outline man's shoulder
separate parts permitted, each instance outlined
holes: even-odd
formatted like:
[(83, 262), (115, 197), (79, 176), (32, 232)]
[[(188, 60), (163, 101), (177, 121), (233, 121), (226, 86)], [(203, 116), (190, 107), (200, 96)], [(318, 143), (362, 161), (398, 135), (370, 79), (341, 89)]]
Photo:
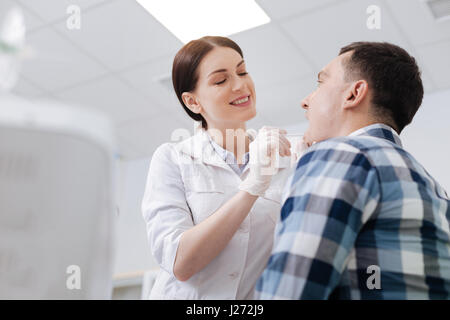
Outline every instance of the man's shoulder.
[(326, 160), (335, 159), (341, 155), (345, 155), (352, 154), (362, 153), (366, 150), (369, 145), (370, 144), (364, 140), (366, 139), (361, 139), (354, 137), (338, 137), (325, 140), (315, 143), (309, 148), (306, 151), (302, 157), (302, 159), (315, 160)]
[(340, 154), (350, 154), (348, 153), (360, 154), (370, 158), (370, 154), (387, 148), (398, 149), (397, 146), (388, 140), (366, 135), (361, 135), (357, 136), (348, 136), (332, 138), (316, 143), (307, 150), (306, 153), (311, 153), (318, 157), (337, 156)]
[(395, 147), (395, 144), (385, 139), (373, 136), (367, 135), (358, 135), (354, 136), (347, 136), (332, 138), (322, 141), (314, 145), (320, 145), (320, 149), (331, 148), (338, 150), (342, 149), (345, 150), (350, 150), (364, 152), (375, 150), (379, 148)]
[(334, 164), (337, 165), (344, 163), (349, 165), (354, 164), (362, 165), (368, 169), (371, 167), (376, 167), (380, 153), (386, 153), (386, 149), (396, 149), (397, 147), (388, 140), (366, 135), (361, 135), (357, 136), (348, 136), (332, 138), (316, 143), (305, 151), (298, 163), (297, 169), (304, 165), (317, 165), (321, 166), (326, 163), (330, 169)]

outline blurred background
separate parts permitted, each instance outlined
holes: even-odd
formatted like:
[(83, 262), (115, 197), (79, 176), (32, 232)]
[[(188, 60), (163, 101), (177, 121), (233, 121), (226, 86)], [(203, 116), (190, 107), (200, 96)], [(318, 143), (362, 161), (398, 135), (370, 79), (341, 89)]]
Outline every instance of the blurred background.
[[(157, 266), (150, 253), (144, 223), (140, 209), (149, 164), (153, 152), (161, 144), (170, 140), (171, 133), (178, 128), (185, 128), (193, 132), (194, 124), (184, 112), (173, 91), (170, 74), (174, 56), (184, 43), (139, 3), (133, 0), (0, 0), (0, 20), (12, 6), (21, 8), (26, 26), (25, 40), (29, 53), (23, 60), (17, 84), (11, 93), (33, 102), (48, 101), (103, 113), (111, 120), (116, 144), (114, 151), (117, 168), (115, 180), (116, 204), (118, 211), (114, 254), (113, 277), (113, 299), (139, 299), (145, 290), (149, 290)], [(413, 122), (401, 133), (404, 145), (446, 189), (450, 189), (450, 0), (427, 1), (415, 0), (314, 0), (256, 0), (256, 4), (271, 18), (268, 23), (229, 35), (243, 50), (248, 70), (255, 83), (257, 98), (257, 117), (249, 122), (249, 127), (257, 129), (264, 125), (283, 127), (292, 133), (301, 133), (308, 127), (299, 101), (315, 88), (317, 75), (321, 68), (337, 55), (341, 47), (355, 41), (387, 41), (401, 46), (416, 58), (422, 71), (425, 93), (424, 101)], [(68, 20), (73, 14), (67, 10), (73, 5), (80, 9), (80, 28), (68, 28)], [(379, 8), (379, 27), (372, 28), (367, 24), (373, 15), (369, 8)], [(229, 20), (233, 24), (234, 17), (230, 15)]]

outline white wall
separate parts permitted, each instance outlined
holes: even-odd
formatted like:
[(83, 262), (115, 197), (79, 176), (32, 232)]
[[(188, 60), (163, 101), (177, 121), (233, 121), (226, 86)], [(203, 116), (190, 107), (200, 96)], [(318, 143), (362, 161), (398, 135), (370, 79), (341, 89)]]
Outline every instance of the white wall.
[(119, 214), (117, 230), (116, 253), (116, 262), (114, 270), (114, 274), (139, 271), (153, 268), (158, 266), (152, 257), (149, 248), (147, 240), (145, 224), (141, 212), (141, 203), (144, 191), (150, 159), (141, 159), (139, 160), (122, 162), (120, 166), (119, 183)]
[[(141, 214), (140, 207), (146, 181), (150, 158), (122, 163), (120, 172), (121, 176), (119, 207), (120, 208), (115, 273), (129, 272), (153, 268), (157, 266), (150, 253), (147, 241), (144, 222)], [(450, 102), (450, 89), (425, 96), (423, 103), (415, 117), (412, 124), (407, 127), (401, 135), (405, 149), (414, 155), (448, 192), (450, 189)], [(294, 133), (303, 132), (307, 126), (306, 122), (286, 127), (287, 131)]]
[(423, 103), (416, 115), (411, 124), (405, 128), (401, 135), (402, 141), (405, 149), (411, 153), (425, 168), (441, 185), (450, 195), (450, 95), (450, 90), (446, 90), (425, 96)]

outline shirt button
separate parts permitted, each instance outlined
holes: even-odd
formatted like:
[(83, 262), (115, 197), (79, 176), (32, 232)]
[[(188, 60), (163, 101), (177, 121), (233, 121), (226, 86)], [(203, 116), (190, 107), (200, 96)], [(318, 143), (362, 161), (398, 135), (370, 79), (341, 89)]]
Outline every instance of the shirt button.
[(240, 231), (244, 233), (247, 233), (248, 232), (248, 228), (246, 228), (246, 227), (241, 225), (239, 228)]
[(238, 272), (234, 272), (230, 274), (229, 273), (229, 277), (233, 279), (237, 277), (239, 273)]
[(242, 222), (238, 229), (242, 232), (247, 233), (249, 228), (248, 225), (249, 224), (245, 221), (243, 222)]

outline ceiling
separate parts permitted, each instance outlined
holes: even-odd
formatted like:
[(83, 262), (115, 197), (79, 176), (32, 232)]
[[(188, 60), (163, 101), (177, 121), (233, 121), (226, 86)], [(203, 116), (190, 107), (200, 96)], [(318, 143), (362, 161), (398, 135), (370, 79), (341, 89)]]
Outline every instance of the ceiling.
[[(158, 79), (169, 76), (174, 55), (183, 44), (138, 4), (133, 0), (0, 0), (0, 15), (15, 4), (24, 10), (27, 27), (27, 42), (35, 54), (24, 62), (19, 83), (15, 89), (15, 93), (34, 99), (51, 99), (103, 111), (110, 116), (116, 127), (118, 150), (123, 159), (129, 160), (150, 156), (158, 145), (169, 140), (172, 130), (183, 127), (192, 131), (193, 123), (184, 113), (171, 87), (161, 84)], [(341, 47), (353, 41), (388, 41), (402, 46), (418, 59), (422, 71), (426, 93), (450, 88), (450, 20), (438, 23), (434, 20), (421, 0), (318, 0), (312, 1), (276, 0), (256, 0), (271, 18), (271, 23), (230, 36), (243, 50), (248, 70), (256, 84), (258, 116), (249, 122), (249, 127), (258, 128), (263, 125), (288, 126), (306, 121), (299, 101), (315, 87), (317, 72), (335, 56)], [(367, 15), (366, 10), (369, 5), (378, 5), (381, 9), (381, 30), (369, 30), (366, 26)], [(81, 8), (81, 28), (72, 30), (67, 27), (67, 7), (74, 4)]]

